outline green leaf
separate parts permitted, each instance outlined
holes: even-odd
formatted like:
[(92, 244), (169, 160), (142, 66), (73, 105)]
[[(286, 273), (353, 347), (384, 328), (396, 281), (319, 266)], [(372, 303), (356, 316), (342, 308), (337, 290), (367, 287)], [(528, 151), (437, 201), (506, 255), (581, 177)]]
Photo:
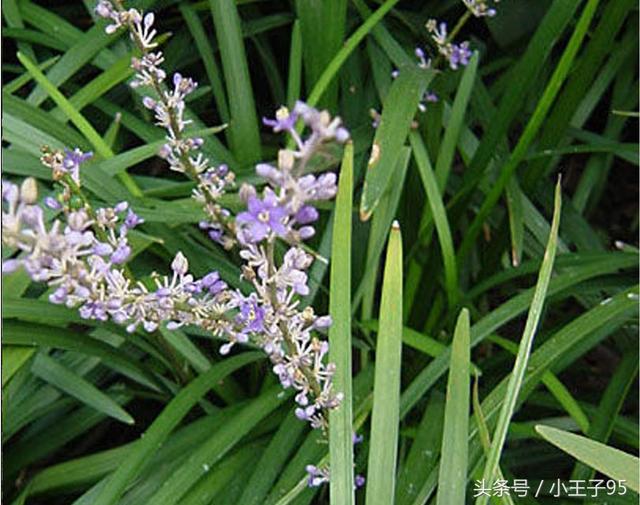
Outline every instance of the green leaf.
[(291, 43), (289, 57), (286, 103), (289, 108), (293, 108), (297, 99), (301, 96), (302, 66), (302, 38), (300, 28), (300, 21), (296, 20), (293, 25), (291, 33)]
[(464, 122), (466, 111), (473, 88), (476, 76), (479, 60), (479, 53), (476, 51), (465, 68), (450, 112), (442, 141), (435, 164), (435, 174), (440, 192), (444, 191), (451, 168), (456, 148)]
[(35, 358), (31, 369), (33, 373), (42, 379), (89, 406), (113, 418), (128, 424), (134, 424), (134, 419), (112, 399), (88, 381), (43, 353), (39, 353)]
[(223, 83), (220, 77), (220, 72), (210, 43), (201, 21), (192, 6), (185, 2), (179, 4), (180, 11), (195, 42), (208, 78), (211, 85), (218, 112), (223, 122), (228, 121), (229, 117), (228, 105)]
[(467, 469), (468, 447), (467, 443), (469, 419), (469, 376), (467, 372), (470, 368), (470, 330), (469, 313), (467, 309), (462, 309), (457, 321), (453, 339), (444, 418), (444, 423), (438, 484), (437, 505), (464, 505), (466, 486), (462, 485), (467, 479)]
[(331, 471), (330, 488), (331, 503), (342, 505), (355, 504), (353, 475), (352, 410), (351, 357), (351, 240), (353, 181), (353, 145), (350, 141), (346, 146), (341, 167), (335, 211), (335, 220), (333, 229), (330, 283), (330, 314), (333, 322), (329, 331), (330, 361), (336, 365), (336, 371), (333, 379), (334, 387), (345, 396), (340, 406), (330, 412), (329, 421), (330, 464)]
[(440, 189), (431, 165), (426, 148), (418, 133), (414, 131), (410, 133), (409, 137), (413, 152), (428, 200), (438, 236), (444, 264), (447, 299), (451, 309), (455, 308), (459, 295), (457, 266), (452, 236)]
[(233, 153), (240, 163), (244, 165), (249, 165), (260, 159), (261, 150), (258, 124), (245, 49), (242, 34), (239, 15), (234, 0), (210, 0), (209, 4), (213, 18), (219, 47), (226, 84), (230, 118), (229, 131)]
[[(47, 78), (33, 62), (25, 55), (18, 53), (17, 56), (19, 60), (27, 70), (49, 95), (71, 121), (91, 144), (99, 155), (104, 158), (109, 158), (113, 156), (111, 149), (91, 125), (64, 96)], [(142, 196), (142, 194), (128, 174), (124, 173), (118, 176), (134, 196)]]
[(116, 503), (128, 485), (140, 472), (144, 464), (159, 448), (171, 432), (198, 401), (219, 381), (237, 369), (262, 357), (262, 353), (245, 353), (240, 355), (229, 358), (225, 361), (212, 367), (209, 371), (195, 379), (180, 391), (173, 400), (169, 403), (146, 431), (143, 438), (139, 439), (132, 454), (123, 462), (108, 480), (106, 485), (101, 488), (92, 505), (112, 505)]
[(36, 350), (34, 348), (26, 346), (11, 345), (6, 342), (6, 332), (5, 335), (2, 347), (2, 386), (4, 387), (20, 368), (26, 364)]
[(367, 476), (366, 501), (368, 505), (392, 505), (394, 500), (398, 441), (402, 335), (402, 242), (399, 224), (394, 222), (389, 239), (385, 266), (380, 313), (380, 325), (376, 350), (376, 359), (373, 400), (372, 424)]
[(625, 481), (624, 484), (636, 492), (640, 492), (640, 484), (639, 480), (640, 470), (640, 460), (636, 457), (614, 448), (579, 435), (574, 434), (548, 426), (538, 425), (534, 428), (545, 440), (589, 466), (613, 479)]
[(21, 322), (8, 320), (4, 322), (4, 331), (3, 344), (49, 347), (79, 352), (86, 355), (100, 358), (105, 365), (120, 371), (134, 380), (158, 390), (157, 382), (150, 372), (118, 350), (118, 349), (96, 339), (86, 336), (79, 337), (70, 331), (43, 325), (27, 324)]
[(280, 384), (274, 387), (249, 403), (207, 440), (190, 455), (185, 462), (176, 469), (171, 476), (153, 496), (149, 499), (149, 503), (153, 503), (157, 505), (173, 505), (181, 498), (198, 479), (204, 475), (253, 428), (288, 398), (287, 394), (282, 394)]
[[(506, 393), (489, 452), (483, 475), (483, 482), (493, 482), (506, 438), (509, 424), (514, 412), (519, 393), (524, 379), (534, 338), (541, 315), (553, 268), (557, 245), (561, 208), (561, 184), (559, 180), (556, 186), (554, 212), (551, 229), (546, 250), (526, 322), (513, 370), (510, 377)], [(476, 505), (485, 505), (488, 501), (488, 496), (480, 496), (476, 501)]]
[(529, 120), (512, 153), (500, 171), (498, 178), (494, 183), (470, 227), (466, 232), (458, 253), (459, 260), (465, 256), (470, 250), (485, 221), (499, 199), (509, 180), (523, 160), (531, 144), (542, 125), (547, 114), (572, 67), (573, 62), (586, 34), (600, 0), (589, 0), (563, 53), (552, 75), (549, 80), (532, 116)]
[(313, 106), (317, 105), (320, 99), (344, 63), (359, 44), (376, 26), (391, 9), (396, 5), (399, 0), (388, 0), (365, 20), (363, 24), (359, 26), (357, 30), (352, 33), (344, 43), (342, 47), (326, 67), (314, 86), (307, 101), (309, 105)]
[(255, 465), (255, 469), (246, 484), (243, 492), (238, 502), (244, 505), (264, 505), (266, 497), (277, 478), (281, 475), (286, 464), (291, 461), (291, 452), (298, 447), (299, 440), (306, 427), (292, 412), (287, 415), (258, 462)]
[(433, 72), (422, 70), (413, 66), (407, 66), (400, 69), (400, 74), (391, 87), (385, 99), (379, 125), (376, 131), (366, 173), (360, 208), (360, 216), (363, 221), (369, 219), (387, 188), (401, 148), (405, 142), (411, 126), (412, 121), (426, 87), (433, 76)]

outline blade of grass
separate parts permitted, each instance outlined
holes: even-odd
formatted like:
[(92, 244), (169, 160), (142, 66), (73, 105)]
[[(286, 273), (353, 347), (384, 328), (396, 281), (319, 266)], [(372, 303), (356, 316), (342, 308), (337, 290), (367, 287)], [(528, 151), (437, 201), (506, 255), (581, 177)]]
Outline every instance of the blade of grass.
[[(481, 207), (469, 228), (465, 234), (458, 253), (458, 260), (464, 258), (471, 249), (489, 214), (499, 199), (506, 185), (513, 174), (526, 155), (529, 147), (533, 141), (573, 65), (574, 60), (585, 36), (600, 0), (589, 0), (582, 13), (574, 31), (537, 105), (535, 110), (511, 155), (505, 164), (500, 170), (500, 174), (485, 199)], [(483, 149), (481, 144), (479, 149)]]
[[(473, 402), (473, 413), (478, 431), (478, 436), (486, 457), (490, 449), (491, 443), (489, 430), (483, 413), (479, 397), (479, 390), (478, 385), (479, 381), (479, 377), (476, 375), (473, 387), (472, 404)], [(508, 505), (514, 505), (513, 498), (507, 493), (500, 497), (502, 502)], [(497, 478), (500, 480), (505, 480), (500, 467), (497, 468)]]
[(371, 435), (366, 492), (366, 505), (391, 505), (394, 501), (399, 423), (399, 413), (402, 331), (402, 242), (399, 224), (394, 221), (389, 239), (385, 266), (380, 313), (380, 325), (376, 350), (376, 358)]
[[(300, 21), (301, 32), (303, 43), (305, 73), (308, 92), (313, 84), (317, 82), (323, 71), (332, 59), (341, 48), (345, 33), (347, 6), (347, 0), (326, 0), (319, 2), (312, 0), (296, 0), (296, 12)], [(326, 93), (318, 104), (325, 108), (334, 109), (336, 104), (338, 87), (336, 82), (332, 82), (327, 88)]]
[(336, 365), (336, 371), (333, 379), (335, 388), (343, 394), (343, 399), (339, 408), (331, 411), (329, 419), (330, 466), (331, 470), (330, 489), (331, 503), (337, 505), (355, 504), (353, 469), (352, 417), (351, 350), (351, 239), (353, 180), (353, 145), (350, 141), (346, 146), (341, 167), (338, 190), (336, 201), (332, 243), (330, 283), (330, 314), (333, 321), (329, 331), (330, 361)]
[[(34, 78), (43, 88), (71, 121), (92, 145), (98, 154), (105, 159), (114, 156), (112, 151), (102, 138), (91, 125), (70, 103), (29, 58), (18, 52), (17, 57), (22, 64)], [(117, 175), (133, 196), (142, 196), (142, 193), (128, 173), (122, 173)]]
[[(483, 474), (483, 482), (493, 482), (506, 439), (509, 423), (513, 414), (526, 371), (534, 337), (541, 315), (554, 264), (560, 220), (561, 202), (561, 185), (559, 180), (556, 186), (554, 212), (551, 230), (543, 262), (541, 266), (536, 286), (513, 370), (508, 383), (507, 390), (494, 434), (492, 444), (487, 459)], [(476, 501), (476, 505), (485, 505), (488, 501), (488, 496), (480, 496)]]
[(392, 222), (397, 216), (398, 208), (411, 156), (411, 151), (409, 147), (403, 146), (400, 151), (388, 191), (381, 197), (377, 210), (372, 219), (367, 244), (365, 269), (361, 280), (353, 297), (352, 304), (352, 314), (356, 311), (358, 306), (362, 300), (362, 319), (367, 320), (372, 318), (380, 260)]
[(218, 430), (214, 436), (205, 441), (189, 456), (187, 460), (174, 471), (169, 479), (165, 481), (158, 491), (147, 501), (156, 505), (172, 505), (178, 502), (187, 491), (204, 475), (253, 428), (287, 399), (288, 395), (281, 393), (281, 387), (279, 384), (249, 403)]
[(292, 411), (286, 417), (278, 430), (271, 440), (262, 456), (255, 466), (255, 469), (250, 477), (238, 502), (244, 505), (264, 505), (266, 497), (277, 478), (281, 473), (286, 463), (290, 460), (291, 452), (297, 447), (300, 437), (305, 429), (305, 425), (299, 421)]
[(437, 505), (464, 505), (466, 486), (460, 484), (466, 482), (468, 450), (467, 444), (469, 417), (469, 402), (470, 334), (469, 310), (465, 308), (460, 312), (456, 325), (452, 345), (451, 359), (447, 387), (441, 455), (438, 483)]
[(308, 103), (313, 106), (317, 105), (320, 99), (329, 86), (341, 67), (359, 44), (395, 5), (399, 0), (388, 0), (383, 4), (360, 25), (356, 31), (352, 33), (344, 43), (342, 47), (326, 67), (321, 75), (318, 79), (308, 97)]
[[(633, 321), (637, 316), (637, 299), (638, 287), (637, 285), (612, 297), (610, 302), (598, 305), (575, 319), (552, 335), (532, 354), (527, 376), (525, 375), (519, 401), (522, 402), (535, 390), (546, 371), (552, 369), (558, 373), (614, 332), (626, 321)], [(509, 377), (505, 377), (491, 392), (481, 404), (489, 427), (495, 425), (496, 417), (505, 398)], [(436, 489), (438, 468), (435, 468), (424, 482), (413, 505), (424, 505)], [(479, 463), (483, 451), (477, 439), (477, 431), (472, 426), (470, 452), (470, 463), (472, 467)], [(415, 402), (412, 384), (404, 392), (402, 398), (404, 416)], [(472, 337), (471, 346), (477, 344), (477, 335), (474, 331), (478, 324), (471, 328)]]
[(127, 424), (134, 424), (134, 419), (121, 407), (112, 399), (88, 381), (59, 363), (42, 352), (35, 357), (31, 370), (35, 375), (96, 410)]
[(612, 447), (589, 439), (585, 437), (547, 426), (537, 425), (535, 429), (543, 439), (591, 467), (613, 479), (623, 481), (629, 488), (640, 493), (640, 484), (639, 480), (640, 470), (640, 460), (636, 457)]
[(210, 0), (209, 4), (215, 27), (226, 85), (230, 120), (229, 131), (233, 153), (240, 163), (244, 165), (249, 165), (260, 159), (261, 153), (258, 124), (245, 47), (242, 34), (240, 18), (234, 0)]
[(451, 109), (444, 135), (436, 161), (435, 166), (435, 174), (440, 192), (444, 191), (462, 128), (467, 108), (475, 80), (479, 61), (479, 53), (476, 51), (465, 68)]
[[(14, 79), (9, 82), (2, 87), (2, 91), (10, 94), (14, 93), (27, 84), (33, 80), (32, 75), (26, 72)], [(59, 56), (55, 56), (48, 59), (38, 65), (38, 67), (41, 71), (45, 71), (49, 68), (59, 60)]]
[(486, 132), (479, 147), (474, 154), (468, 170), (471, 175), (466, 181), (461, 193), (466, 193), (475, 189), (495, 152), (496, 148), (521, 110), (522, 98), (536, 83), (536, 76), (540, 74), (543, 64), (551, 53), (550, 48), (554, 46), (567, 26), (571, 22), (580, 2), (565, 2), (561, 0), (555, 0), (549, 8), (517, 65), (512, 69), (509, 84), (497, 110), (490, 122), (491, 126)]
[(115, 367), (134, 380), (158, 390), (157, 382), (149, 371), (131, 359), (119, 352), (117, 348), (95, 339), (86, 337), (80, 339), (69, 331), (42, 325), (28, 324), (18, 321), (4, 320), (4, 329), (3, 343), (24, 346), (37, 346), (68, 350), (100, 358), (106, 365)]
[(297, 99), (301, 97), (302, 67), (302, 40), (300, 26), (300, 21), (296, 20), (293, 25), (291, 33), (291, 42), (289, 56), (286, 104), (289, 108), (293, 108)]
[[(564, 133), (581, 101), (593, 85), (594, 76), (602, 69), (604, 63), (612, 57), (611, 48), (615, 41), (617, 35), (625, 20), (634, 9), (634, 0), (621, 0), (613, 3), (606, 3), (599, 16), (599, 22), (590, 35), (590, 41), (579, 61), (572, 70), (571, 75), (546, 123), (547, 127), (542, 133), (537, 147), (542, 151), (558, 146), (565, 138)], [(531, 164), (528, 169), (524, 181), (524, 186), (528, 189), (548, 173), (549, 163), (543, 159)]]
[(413, 131), (409, 135), (410, 142), (422, 182), (426, 193), (438, 236), (444, 265), (446, 290), (447, 298), (450, 309), (455, 309), (459, 297), (458, 276), (455, 253), (451, 231), (437, 180), (432, 168), (425, 145), (417, 132)]
[(416, 435), (398, 478), (396, 501), (397, 505), (407, 505), (411, 503), (421, 483), (428, 475), (437, 462), (442, 441), (442, 431), (444, 419), (444, 396), (439, 392), (434, 392), (429, 399)]
[[(589, 426), (589, 421), (579, 404), (559, 379), (550, 371), (543, 373), (542, 381), (553, 396), (572, 418), (584, 433), (587, 433)], [(518, 347), (515, 343), (511, 341), (493, 334), (489, 340), (499, 345), (515, 356), (517, 356), (518, 351)]]
[(188, 3), (179, 3), (179, 9), (196, 44), (198, 50), (208, 78), (211, 85), (218, 112), (223, 122), (229, 121), (229, 111), (223, 82), (220, 78), (220, 72), (211, 46), (201, 21), (192, 6)]
[(391, 167), (395, 167), (401, 149), (406, 139), (419, 103), (428, 83), (433, 78), (433, 73), (416, 68), (408, 66), (402, 68), (398, 77), (392, 85), (384, 101), (382, 114), (375, 135), (365, 177), (360, 208), (360, 218), (364, 221), (368, 220), (388, 187), (392, 174)]
[[(58, 88), (75, 73), (90, 62), (98, 53), (113, 41), (113, 37), (104, 31), (105, 23), (101, 22), (81, 35), (75, 44), (66, 51), (60, 59), (47, 73), (47, 81), (51, 82), (54, 87)], [(26, 100), (38, 107), (47, 99), (48, 91), (42, 83), (38, 82), (39, 86), (34, 89)]]
[(8, 344), (5, 336), (2, 346), (2, 367), (1, 371), (2, 377), (2, 386), (4, 387), (20, 368), (26, 364), (36, 351), (37, 350), (30, 346), (12, 345)]
[(102, 487), (93, 501), (93, 505), (114, 505), (122, 495), (128, 485), (140, 472), (144, 464), (159, 448), (171, 432), (198, 401), (220, 380), (239, 368), (263, 357), (262, 353), (245, 353), (232, 357), (216, 365), (183, 388), (154, 421), (141, 438), (136, 443), (136, 447), (129, 456), (107, 480), (107, 484)]

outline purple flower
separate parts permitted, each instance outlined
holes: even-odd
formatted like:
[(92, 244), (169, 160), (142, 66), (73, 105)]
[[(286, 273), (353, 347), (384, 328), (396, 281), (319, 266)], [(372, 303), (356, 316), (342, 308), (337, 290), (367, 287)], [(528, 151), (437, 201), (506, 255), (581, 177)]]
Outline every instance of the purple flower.
[(358, 473), (355, 477), (354, 482), (356, 488), (360, 488), (363, 487), (366, 481), (365, 477), (359, 474)]
[(125, 243), (120, 243), (114, 252), (111, 256), (111, 262), (115, 264), (121, 264), (125, 262), (129, 257), (131, 253), (131, 248)]
[(354, 445), (361, 443), (364, 439), (364, 436), (362, 435), (358, 435), (358, 434), (354, 432), (352, 436), (352, 441)]
[(87, 301), (79, 310), (80, 316), (84, 319), (95, 319), (105, 321), (108, 319), (107, 313), (105, 307), (103, 303), (99, 301)]
[(239, 303), (240, 312), (236, 317), (236, 321), (243, 327), (242, 332), (245, 333), (249, 332), (258, 333), (262, 331), (264, 327), (264, 323), (265, 309), (258, 304), (256, 295), (253, 294)]
[(132, 229), (141, 224), (144, 223), (144, 219), (140, 218), (133, 210), (129, 209), (126, 217), (124, 221), (125, 228)]
[(69, 173), (74, 181), (79, 182), (79, 173), (80, 165), (94, 156), (92, 152), (83, 153), (80, 149), (76, 148), (73, 151), (66, 149), (62, 164), (62, 168)]
[(460, 66), (466, 66), (469, 62), (469, 60), (472, 54), (469, 46), (468, 42), (464, 42), (460, 44), (451, 44), (451, 52), (449, 58), (449, 62), (451, 69), (456, 70)]
[(44, 198), (44, 203), (49, 209), (55, 210), (59, 210), (62, 209), (62, 205), (54, 198), (49, 196)]
[(288, 230), (284, 223), (288, 215), (286, 209), (279, 205), (276, 195), (272, 191), (267, 188), (263, 201), (256, 197), (250, 197), (248, 201), (248, 210), (237, 215), (236, 222), (242, 226), (242, 237), (245, 242), (252, 243), (259, 242), (265, 238), (271, 231), (282, 237), (286, 236)]
[(2, 263), (2, 273), (5, 274), (11, 273), (17, 270), (21, 265), (21, 261), (16, 259), (7, 259), (9, 260), (4, 260)]
[(263, 124), (272, 128), (275, 133), (283, 131), (293, 131), (298, 115), (295, 111), (291, 113), (289, 111), (286, 107), (281, 107), (276, 113), (276, 119), (271, 119), (264, 117), (262, 119)]
[(314, 222), (318, 219), (319, 215), (317, 210), (313, 206), (309, 205), (304, 205), (295, 215), (295, 220), (300, 224), (308, 224)]
[(218, 271), (212, 271), (203, 278), (202, 277), (201, 283), (202, 287), (208, 290), (210, 294), (215, 295), (219, 293), (224, 290), (227, 286), (225, 282), (221, 280)]
[(308, 487), (318, 487), (324, 483), (329, 481), (329, 472), (327, 468), (319, 468), (313, 465), (307, 465), (305, 469), (308, 475), (307, 483)]

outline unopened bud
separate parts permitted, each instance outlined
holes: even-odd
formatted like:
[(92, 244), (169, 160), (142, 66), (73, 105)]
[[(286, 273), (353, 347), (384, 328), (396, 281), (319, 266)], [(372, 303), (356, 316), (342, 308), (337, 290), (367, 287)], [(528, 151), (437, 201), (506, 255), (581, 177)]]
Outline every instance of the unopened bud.
[(288, 149), (281, 149), (278, 154), (278, 164), (279, 168), (283, 171), (291, 171), (293, 167), (295, 161), (294, 152)]
[(185, 275), (188, 271), (189, 264), (187, 258), (180, 252), (178, 252), (175, 257), (171, 265), (172, 270), (179, 275)]
[(35, 204), (37, 202), (38, 194), (38, 189), (36, 180), (32, 177), (27, 177), (23, 182), (21, 186), (20, 197), (21, 201), (29, 205)]

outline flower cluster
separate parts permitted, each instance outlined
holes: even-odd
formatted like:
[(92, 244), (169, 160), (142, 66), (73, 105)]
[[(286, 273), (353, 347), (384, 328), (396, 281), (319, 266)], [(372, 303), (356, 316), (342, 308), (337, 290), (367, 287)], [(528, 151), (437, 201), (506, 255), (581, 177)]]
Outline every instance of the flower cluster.
[(197, 182), (192, 196), (201, 203), (206, 217), (199, 226), (212, 240), (229, 249), (238, 245), (243, 280), (250, 286), (249, 294), (229, 288), (215, 270), (197, 280), (190, 272), (187, 258), (178, 251), (166, 276), (155, 272), (143, 281), (134, 279), (127, 265), (133, 255), (128, 232), (144, 222), (125, 201), (110, 207), (94, 209), (81, 189), (80, 166), (92, 156), (77, 149), (61, 152), (43, 148), (42, 162), (52, 170), (52, 178), (61, 188), (56, 197), (46, 197), (43, 205), (62, 212), (49, 223), (39, 202), (36, 180), (28, 177), (21, 186), (2, 181), (2, 243), (16, 250), (16, 256), (3, 262), (3, 273), (23, 267), (34, 281), (46, 283), (51, 289), (49, 301), (79, 309), (80, 317), (123, 324), (130, 333), (141, 328), (151, 333), (164, 324), (171, 330), (187, 325), (204, 329), (227, 341), (219, 348), (222, 355), (230, 352), (236, 344), (251, 343), (261, 347), (272, 361), (272, 368), (284, 388), (295, 389), (296, 416), (316, 428), (327, 429), (327, 411), (338, 407), (343, 395), (332, 388), (335, 365), (327, 361), (329, 345), (322, 335), (332, 323), (329, 316), (316, 314), (313, 308), (301, 303), (310, 292), (308, 272), (315, 258), (303, 243), (315, 234), (314, 224), (319, 218), (317, 203), (332, 199), (337, 193), (337, 177), (333, 172), (315, 173), (311, 161), (330, 152), (329, 145), (346, 143), (350, 136), (341, 119), (299, 101), (291, 111), (282, 106), (274, 119), (262, 119), (266, 126), (291, 136), (293, 147), (280, 150), (274, 162), (257, 164), (256, 173), (264, 182), (258, 186), (243, 184), (238, 193), (247, 208), (235, 216), (218, 201), (234, 182), (234, 175), (225, 164), (214, 168), (198, 151), (204, 140), (185, 136), (185, 98), (198, 85), (191, 79), (175, 73), (168, 88), (162, 53), (157, 48), (154, 14), (123, 8), (120, 2), (100, 1), (96, 9), (97, 14), (110, 20), (107, 33), (126, 28), (142, 54), (131, 61), (136, 73), (132, 85), (150, 87), (154, 95), (143, 97), (143, 104), (154, 113), (157, 124), (166, 130), (167, 141), (160, 153), (174, 170), (185, 173)]
[(462, 66), (467, 66), (472, 53), (469, 47), (469, 42), (465, 41), (459, 44), (451, 42), (448, 35), (447, 24), (443, 22), (439, 23), (434, 19), (430, 19), (426, 24), (426, 27), (437, 47), (439, 54), (443, 56), (447, 61), (451, 69), (455, 70)]
[[(489, 6), (487, 0), (463, 0), (463, 2), (469, 11), (476, 17), (491, 17), (495, 16), (497, 12), (495, 8)], [(494, 0), (496, 4), (500, 0)]]
[[(318, 487), (325, 483), (329, 482), (330, 478), (330, 470), (328, 466), (324, 465), (319, 466), (313, 465), (307, 465), (305, 469), (307, 473), (307, 487)], [(366, 480), (364, 476), (358, 474), (354, 476), (354, 488), (357, 489), (365, 485)], [(364, 437), (355, 433), (352, 435), (352, 441), (354, 446), (362, 442)]]
[(50, 225), (46, 222), (42, 207), (37, 204), (37, 186), (34, 179), (28, 177), (20, 187), (6, 181), (2, 181), (2, 240), (4, 245), (21, 251), (21, 256), (3, 261), (2, 272), (8, 273), (22, 267), (34, 281), (47, 283), (52, 289), (49, 302), (78, 308), (82, 318), (105, 321), (109, 319), (127, 326), (127, 331), (134, 332), (139, 325), (151, 332), (164, 322), (196, 324), (203, 327), (215, 329), (224, 324), (222, 315), (233, 306), (234, 300), (225, 292), (226, 286), (215, 271), (196, 281), (188, 272), (188, 262), (181, 252), (177, 254), (171, 266), (172, 276), (152, 275), (152, 287), (132, 280), (123, 266), (133, 253), (127, 237), (128, 232), (144, 221), (131, 210), (126, 202), (94, 211), (86, 206), (75, 209), (70, 208), (69, 201), (65, 199), (64, 222), (56, 218)]
[[(283, 107), (278, 110), (275, 118), (262, 121), (276, 132), (286, 132), (294, 139), (295, 149), (281, 149), (276, 164), (258, 163), (255, 172), (267, 182), (260, 195), (254, 186), (242, 185), (240, 196), (248, 208), (234, 217), (217, 202), (235, 179), (226, 165), (212, 168), (202, 154), (192, 155), (204, 142), (199, 138), (189, 138), (184, 131), (188, 121), (184, 119), (185, 97), (198, 86), (191, 78), (174, 73), (170, 89), (163, 89), (166, 73), (160, 66), (164, 59), (155, 42), (154, 16), (134, 9), (125, 10), (117, 3), (101, 0), (96, 10), (98, 14), (111, 20), (110, 31), (125, 27), (144, 56), (131, 62), (136, 74), (133, 85), (151, 87), (156, 97), (145, 96), (142, 103), (155, 114), (156, 123), (167, 131), (167, 141), (160, 153), (174, 170), (190, 175), (198, 182), (193, 197), (202, 204), (208, 218), (199, 224), (210, 238), (228, 248), (239, 245), (243, 266), (243, 278), (253, 285), (255, 291), (247, 297), (238, 292), (225, 291), (225, 303), (217, 307), (219, 315), (224, 313), (224, 325), (219, 318), (212, 329), (229, 340), (220, 350), (227, 354), (236, 343), (256, 342), (271, 358), (274, 370), (284, 387), (296, 388), (297, 416), (310, 422), (313, 427), (326, 427), (325, 410), (337, 407), (342, 396), (332, 390), (333, 365), (325, 363), (329, 345), (313, 333), (330, 325), (330, 318), (316, 316), (310, 307), (299, 311), (300, 297), (309, 293), (307, 271), (314, 258), (301, 247), (301, 242), (315, 235), (313, 224), (319, 216), (313, 202), (334, 198), (337, 190), (335, 173), (316, 175), (307, 172), (308, 162), (330, 142), (345, 143), (350, 136), (339, 119), (299, 101), (291, 112)], [(275, 253), (275, 240), (283, 240), (290, 247), (280, 260)], [(295, 127), (299, 121), (307, 128), (308, 134), (304, 139)], [(184, 320), (176, 320), (171, 325), (180, 325)]]
[(118, 2), (113, 3), (108, 0), (101, 0), (96, 7), (96, 14), (113, 21), (107, 28), (107, 33), (112, 33), (121, 28), (127, 28), (132, 39), (142, 54), (140, 58), (132, 58), (131, 67), (136, 71), (131, 87), (149, 87), (155, 96), (145, 96), (142, 101), (143, 105), (154, 113), (156, 124), (167, 130), (166, 141), (159, 153), (168, 163), (171, 170), (187, 174), (198, 182), (193, 196), (202, 203), (207, 214), (209, 224), (205, 227), (212, 239), (229, 249), (235, 244), (230, 222), (230, 216), (216, 201), (228, 186), (233, 186), (235, 175), (224, 166), (218, 167), (211, 167), (208, 159), (198, 151), (204, 143), (203, 138), (186, 136), (184, 130), (191, 121), (184, 118), (186, 97), (197, 88), (197, 82), (178, 73), (173, 74), (169, 88), (165, 84), (167, 74), (161, 66), (164, 61), (164, 56), (155, 39), (157, 31), (154, 27), (155, 17), (153, 13), (144, 13), (136, 9), (123, 9)]

